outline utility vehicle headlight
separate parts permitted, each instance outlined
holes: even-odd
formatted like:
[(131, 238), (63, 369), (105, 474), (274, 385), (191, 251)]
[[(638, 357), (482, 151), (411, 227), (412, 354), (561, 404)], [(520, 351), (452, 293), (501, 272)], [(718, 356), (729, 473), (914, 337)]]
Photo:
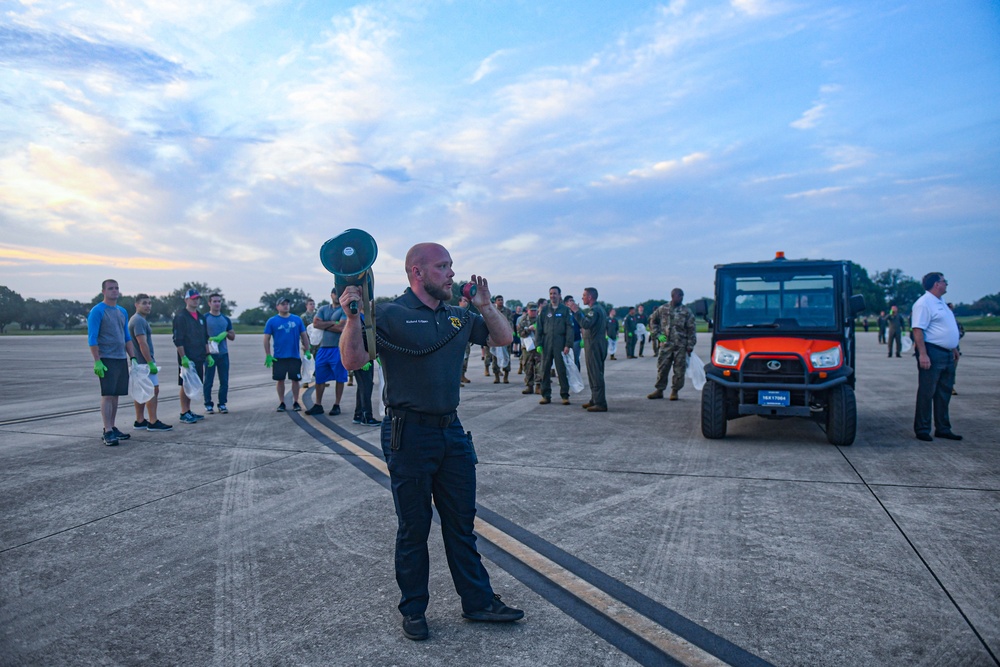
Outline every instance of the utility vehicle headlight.
[(810, 355), (810, 362), (814, 369), (825, 369), (838, 367), (841, 363), (841, 348), (837, 346), (821, 352), (815, 352)]
[(719, 366), (737, 367), (741, 355), (739, 352), (726, 348), (719, 344), (717, 344), (714, 351), (713, 358), (714, 363)]

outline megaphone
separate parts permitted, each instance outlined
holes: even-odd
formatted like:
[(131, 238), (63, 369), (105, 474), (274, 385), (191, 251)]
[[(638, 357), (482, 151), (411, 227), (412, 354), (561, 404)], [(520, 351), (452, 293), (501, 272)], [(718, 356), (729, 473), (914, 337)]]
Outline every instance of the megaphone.
[[(373, 237), (365, 231), (358, 229), (349, 229), (326, 241), (320, 251), (320, 260), (324, 267), (335, 276), (335, 285), (339, 295), (346, 286), (361, 286), (363, 293), (367, 287), (369, 299), (373, 288), (372, 275), (370, 269), (377, 256), (377, 246)], [(353, 315), (358, 313), (357, 301), (352, 301), (349, 306)]]

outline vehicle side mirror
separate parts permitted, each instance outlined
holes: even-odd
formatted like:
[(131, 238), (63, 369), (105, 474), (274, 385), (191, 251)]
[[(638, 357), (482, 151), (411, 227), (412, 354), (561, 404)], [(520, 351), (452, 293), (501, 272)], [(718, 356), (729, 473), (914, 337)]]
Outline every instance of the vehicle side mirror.
[(706, 299), (702, 298), (692, 303), (692, 311), (695, 316), (705, 318), (708, 313), (708, 305)]
[(866, 305), (864, 296), (860, 294), (851, 295), (850, 302), (850, 309), (852, 317), (866, 309)]
[(707, 323), (709, 331), (713, 330), (714, 326), (713, 320), (706, 318)]

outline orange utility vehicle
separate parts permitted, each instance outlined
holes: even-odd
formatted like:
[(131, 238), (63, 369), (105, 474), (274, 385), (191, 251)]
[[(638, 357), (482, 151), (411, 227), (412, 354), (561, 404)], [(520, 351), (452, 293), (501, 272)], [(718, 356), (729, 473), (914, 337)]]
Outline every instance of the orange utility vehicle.
[(857, 419), (854, 390), (855, 335), (853, 317), (865, 307), (862, 295), (853, 295), (850, 261), (787, 260), (780, 251), (773, 261), (717, 265), (711, 362), (705, 365), (706, 381), (702, 394), (702, 430), (704, 437), (716, 439), (726, 436), (727, 421), (752, 414), (771, 419), (802, 417), (816, 421), (826, 432), (829, 442), (842, 446), (851, 445), (855, 440)]

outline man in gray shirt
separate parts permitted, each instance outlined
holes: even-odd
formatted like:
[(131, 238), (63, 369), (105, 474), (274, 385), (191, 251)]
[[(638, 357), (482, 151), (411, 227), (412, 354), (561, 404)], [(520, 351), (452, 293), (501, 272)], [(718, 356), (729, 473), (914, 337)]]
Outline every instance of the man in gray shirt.
[[(134, 401), (136, 417), (134, 424), (134, 430), (171, 431), (173, 426), (165, 424), (157, 418), (158, 396), (159, 392), (158, 367), (155, 362), (152, 335), (152, 331), (147, 319), (152, 309), (152, 304), (150, 295), (140, 293), (135, 298), (135, 314), (129, 319), (128, 328), (130, 336), (136, 349), (136, 360), (141, 364), (149, 365), (149, 375), (154, 387), (154, 395), (149, 401), (143, 404)], [(147, 410), (149, 418), (144, 417)]]
[(318, 310), (312, 322), (315, 328), (323, 331), (323, 339), (315, 358), (315, 398), (314, 405), (305, 411), (305, 414), (315, 416), (324, 413), (322, 402), (327, 382), (336, 382), (335, 393), (335, 403), (329, 413), (332, 417), (341, 413), (340, 403), (348, 376), (348, 372), (341, 362), (339, 343), (346, 319), (343, 309), (338, 304), (336, 287), (331, 292), (331, 305), (326, 305)]

